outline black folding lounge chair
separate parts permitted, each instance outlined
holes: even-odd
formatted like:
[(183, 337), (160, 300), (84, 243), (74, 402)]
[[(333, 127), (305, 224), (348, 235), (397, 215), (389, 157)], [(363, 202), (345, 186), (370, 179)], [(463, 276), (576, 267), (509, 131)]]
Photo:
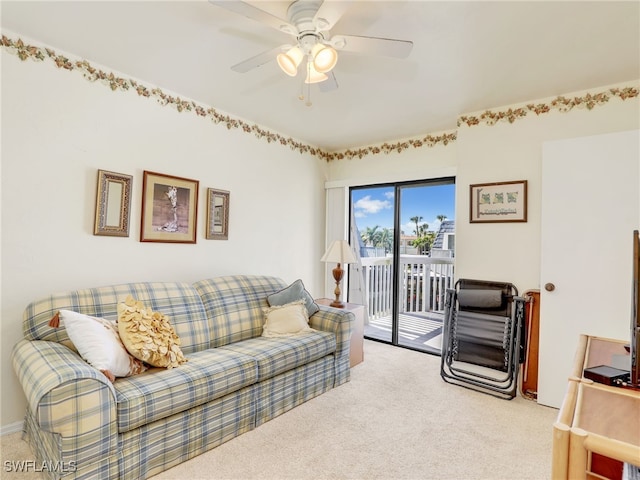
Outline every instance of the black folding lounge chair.
[(511, 399), (516, 396), (519, 366), (524, 360), (524, 310), (525, 298), (519, 297), (516, 287), (511, 283), (464, 279), (459, 279), (454, 288), (446, 291), (441, 360), (441, 377), (447, 382), (488, 393), (501, 398)]

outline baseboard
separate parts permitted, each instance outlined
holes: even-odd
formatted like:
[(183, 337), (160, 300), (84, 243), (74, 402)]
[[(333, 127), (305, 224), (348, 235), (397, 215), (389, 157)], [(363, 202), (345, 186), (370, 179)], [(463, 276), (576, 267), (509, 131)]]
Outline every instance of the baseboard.
[(2, 436), (22, 431), (23, 426), (23, 422), (19, 421), (14, 423), (2, 426), (0, 426), (0, 436)]

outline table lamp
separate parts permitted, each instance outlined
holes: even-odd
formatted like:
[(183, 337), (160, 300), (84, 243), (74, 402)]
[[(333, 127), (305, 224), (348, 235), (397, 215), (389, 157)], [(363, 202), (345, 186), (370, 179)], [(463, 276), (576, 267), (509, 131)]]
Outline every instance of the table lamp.
[(337, 266), (332, 271), (334, 279), (336, 283), (336, 287), (334, 291), (335, 295), (335, 300), (330, 305), (337, 308), (344, 308), (344, 304), (340, 299), (341, 292), (340, 285), (344, 274), (344, 270), (340, 265), (357, 262), (347, 241), (343, 240), (335, 240), (330, 246), (321, 259), (322, 262), (337, 262)]

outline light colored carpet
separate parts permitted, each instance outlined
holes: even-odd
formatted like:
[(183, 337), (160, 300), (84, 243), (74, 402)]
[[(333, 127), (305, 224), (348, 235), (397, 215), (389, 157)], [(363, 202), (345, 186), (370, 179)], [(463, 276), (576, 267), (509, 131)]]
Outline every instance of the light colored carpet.
[[(552, 426), (558, 411), (519, 397), (509, 401), (442, 382), (439, 373), (440, 358), (429, 355), (365, 340), (365, 362), (352, 369), (351, 382), (332, 390), (241, 436), (189, 461), (153, 477), (154, 480), (241, 479), (491, 479), (549, 479), (551, 470)], [(20, 438), (20, 434), (2, 436), (2, 461), (33, 458), (28, 446)], [(37, 477), (3, 472), (2, 478), (18, 480)]]

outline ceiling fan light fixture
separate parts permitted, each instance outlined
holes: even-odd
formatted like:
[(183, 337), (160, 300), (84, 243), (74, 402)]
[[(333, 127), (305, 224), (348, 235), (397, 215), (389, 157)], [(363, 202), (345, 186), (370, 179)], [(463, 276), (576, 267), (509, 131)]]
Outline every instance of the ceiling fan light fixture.
[(328, 76), (323, 73), (319, 72), (315, 69), (314, 65), (310, 60), (307, 65), (307, 76), (305, 80), (306, 84), (318, 83), (327, 80)]
[(289, 50), (285, 53), (281, 53), (277, 55), (277, 62), (283, 72), (290, 76), (296, 76), (298, 67), (302, 60), (304, 55), (301, 49), (297, 45)]
[(317, 43), (313, 48), (311, 53), (313, 60), (313, 65), (316, 71), (320, 73), (326, 73), (333, 69), (337, 62), (338, 58), (336, 50), (332, 47)]

